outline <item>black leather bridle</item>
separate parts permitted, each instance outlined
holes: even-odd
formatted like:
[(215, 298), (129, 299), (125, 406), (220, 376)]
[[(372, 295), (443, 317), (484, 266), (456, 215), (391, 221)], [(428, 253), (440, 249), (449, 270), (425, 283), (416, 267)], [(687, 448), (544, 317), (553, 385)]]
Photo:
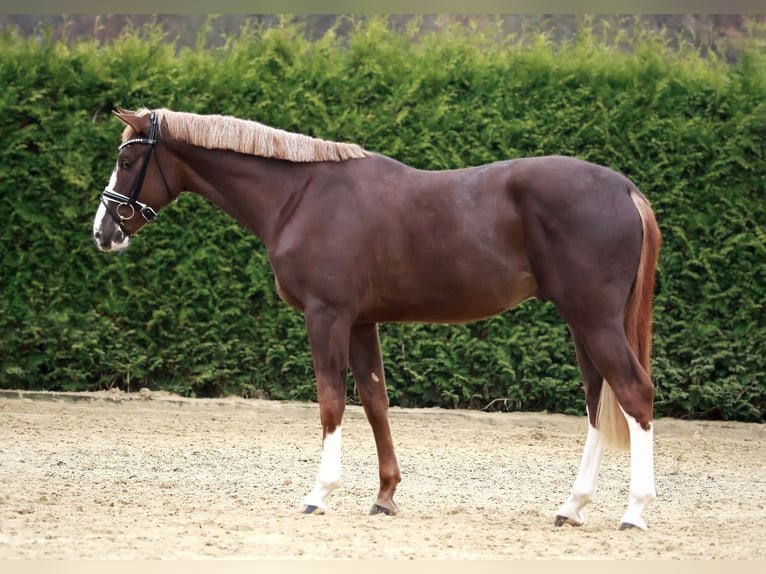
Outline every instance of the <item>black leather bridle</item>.
[[(130, 144), (143, 144), (147, 146), (141, 169), (128, 196), (121, 194), (108, 187), (104, 189), (101, 195), (101, 200), (107, 211), (128, 238), (130, 234), (122, 223), (131, 219), (139, 212), (148, 223), (155, 220), (157, 216), (156, 210), (144, 202), (137, 201), (140, 193), (153, 151), (154, 157), (168, 195), (172, 200), (172, 195), (158, 159), (157, 146), (158, 119), (155, 112), (150, 112), (150, 133), (148, 138), (136, 138), (125, 141), (118, 147), (118, 152)], [(109, 202), (117, 203), (117, 207), (113, 209)], [(126, 212), (120, 211), (126, 206), (131, 209)]]

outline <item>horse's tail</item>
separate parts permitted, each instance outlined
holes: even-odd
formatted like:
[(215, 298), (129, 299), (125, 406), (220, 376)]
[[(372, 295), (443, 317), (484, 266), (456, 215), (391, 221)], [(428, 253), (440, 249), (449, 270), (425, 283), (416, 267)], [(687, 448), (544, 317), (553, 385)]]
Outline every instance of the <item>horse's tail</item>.
[[(638, 190), (631, 189), (630, 196), (640, 216), (643, 234), (641, 253), (638, 268), (632, 289), (625, 310), (624, 326), (628, 342), (643, 369), (651, 377), (652, 313), (652, 302), (657, 264), (661, 243), (661, 234), (653, 211), (648, 201)], [(630, 440), (627, 422), (609, 385), (605, 381), (602, 387), (596, 421), (606, 446), (620, 450), (630, 449)]]

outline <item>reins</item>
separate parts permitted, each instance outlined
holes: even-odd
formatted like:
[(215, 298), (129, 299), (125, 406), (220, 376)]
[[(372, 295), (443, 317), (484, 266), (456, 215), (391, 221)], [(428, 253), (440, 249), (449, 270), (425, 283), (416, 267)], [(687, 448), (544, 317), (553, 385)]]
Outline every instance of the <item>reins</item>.
[[(157, 216), (156, 210), (147, 204), (138, 200), (152, 154), (154, 151), (154, 158), (168, 195), (172, 200), (172, 195), (158, 158), (157, 145), (158, 119), (155, 112), (150, 112), (150, 132), (148, 138), (133, 138), (122, 143), (118, 148), (118, 152), (130, 144), (143, 144), (147, 146), (140, 172), (134, 183), (129, 196), (119, 193), (108, 187), (104, 189), (101, 195), (101, 200), (109, 214), (127, 237), (131, 236), (122, 222), (132, 219), (138, 211), (148, 223), (154, 221)], [(123, 215), (120, 210), (126, 206), (130, 208), (129, 214)], [(117, 203), (116, 210), (112, 208), (108, 201)]]

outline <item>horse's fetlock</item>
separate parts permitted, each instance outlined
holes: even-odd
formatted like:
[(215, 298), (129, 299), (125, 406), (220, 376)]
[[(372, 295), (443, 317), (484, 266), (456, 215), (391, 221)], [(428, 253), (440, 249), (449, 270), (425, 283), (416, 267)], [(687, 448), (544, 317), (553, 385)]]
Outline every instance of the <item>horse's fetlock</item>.
[(644, 493), (635, 497), (637, 503), (644, 505), (648, 505), (656, 500), (656, 493), (654, 491), (650, 492)]
[(583, 507), (593, 502), (593, 497), (591, 493), (583, 493), (573, 492), (572, 495), (573, 500), (577, 502), (580, 507)]

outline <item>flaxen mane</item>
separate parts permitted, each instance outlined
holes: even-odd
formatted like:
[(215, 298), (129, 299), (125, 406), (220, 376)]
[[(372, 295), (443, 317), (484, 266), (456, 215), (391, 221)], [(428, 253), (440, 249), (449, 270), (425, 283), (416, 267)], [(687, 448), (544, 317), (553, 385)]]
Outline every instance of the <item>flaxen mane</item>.
[[(370, 156), (368, 152), (356, 144), (339, 143), (328, 141), (267, 126), (258, 122), (239, 119), (230, 116), (214, 115), (201, 115), (164, 109), (156, 109), (161, 130), (174, 139), (210, 149), (230, 150), (246, 154), (298, 162), (329, 161), (339, 161)], [(123, 141), (136, 136), (131, 127), (126, 127), (122, 134)], [(151, 112), (147, 109), (141, 109), (136, 114), (145, 115)]]

